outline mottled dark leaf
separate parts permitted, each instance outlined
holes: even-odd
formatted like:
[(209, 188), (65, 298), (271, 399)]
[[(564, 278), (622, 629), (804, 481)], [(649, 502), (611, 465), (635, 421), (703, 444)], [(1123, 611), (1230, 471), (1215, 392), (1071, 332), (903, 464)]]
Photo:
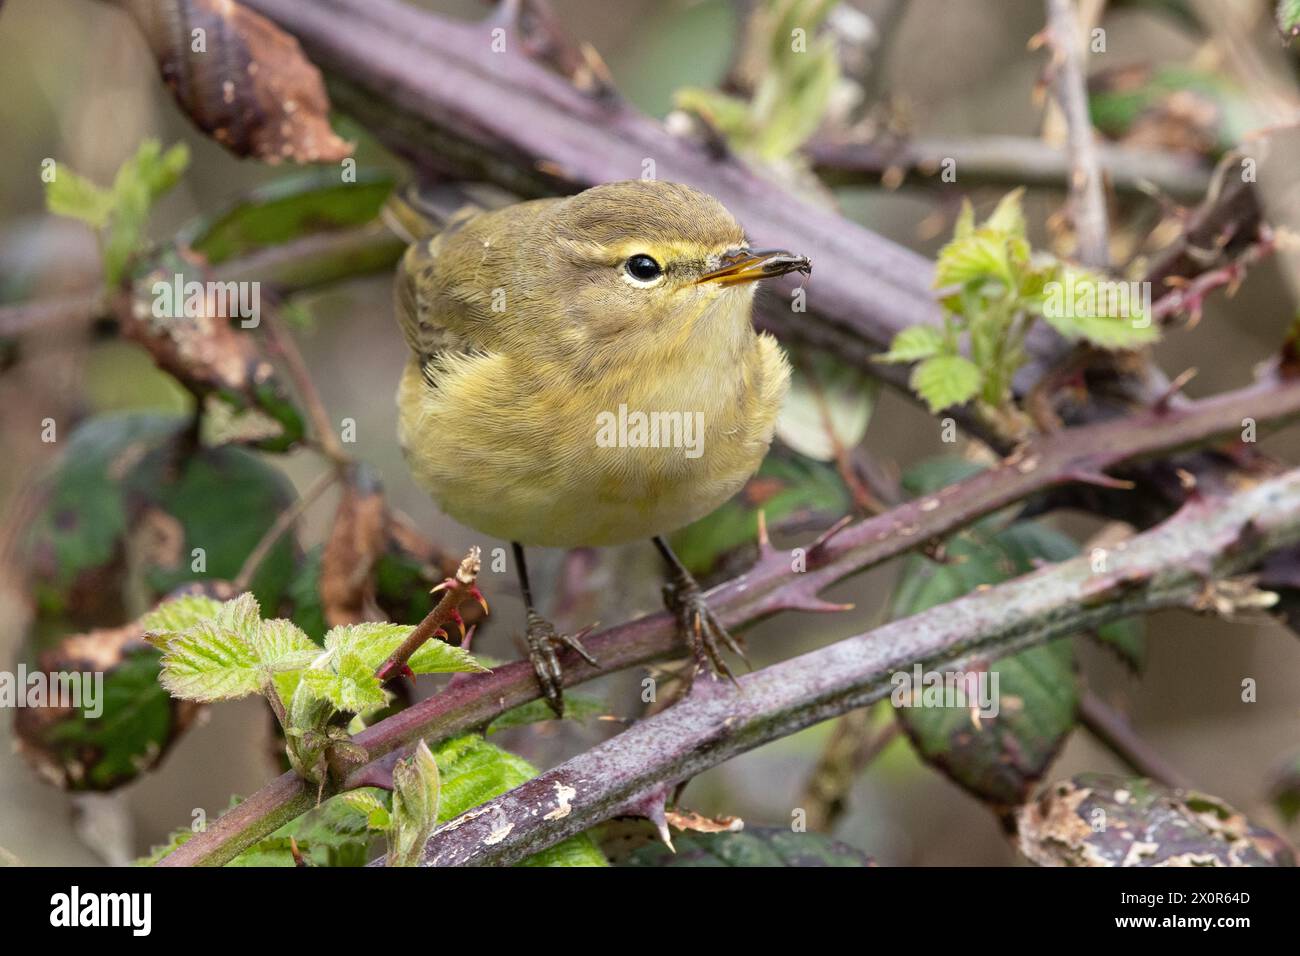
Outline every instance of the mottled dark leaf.
[[(987, 690), (992, 706), (977, 716), (971, 700), (968, 706), (940, 706), (948, 701), (924, 696), (925, 683), (895, 684), (894, 702), (911, 701), (913, 706), (896, 707), (897, 717), (922, 757), (973, 794), (999, 807), (1019, 804), (1046, 771), (1075, 722), (1077, 700), (1073, 648), (1067, 640), (1061, 640), (995, 661), (974, 661), (967, 669), (968, 681), (962, 685), (972, 694)], [(997, 531), (987, 520), (946, 542), (946, 562), (940, 563), (918, 554), (908, 558), (891, 606), (891, 618), (903, 618), (959, 597), (982, 585), (994, 584), (1034, 569), (1035, 560), (1057, 561), (1073, 556), (1077, 549), (1073, 541), (1048, 528), (1026, 521)], [(919, 483), (932, 484), (924, 475)]]
[[(488, 725), (486, 733), (490, 735), (510, 728), (557, 719), (548, 702), (539, 699), (518, 706), (503, 713)], [(566, 693), (564, 699), (565, 705), (563, 719), (584, 722), (598, 718), (608, 713), (609, 707), (600, 699), (576, 693)]]
[[(37, 600), (37, 614), (22, 656), (33, 666), (60, 671), (83, 659), (106, 673), (104, 715), (92, 721), (45, 709), (19, 716), (24, 743), (49, 777), (67, 786), (108, 789), (153, 766), (189, 722), (192, 710), (170, 699), (158, 683), (158, 655), (124, 625), (177, 588), (198, 583), (211, 588), (234, 576), (268, 527), (292, 500), (292, 489), (282, 475), (254, 456), (237, 448), (206, 449), (192, 445), (186, 419), (144, 414), (118, 414), (90, 420), (68, 437), (65, 450), (36, 490), (40, 504), (24, 537), (30, 588)], [(276, 609), (293, 570), (296, 546), (288, 536), (269, 552), (250, 584), (263, 607)]]
[(34, 665), (45, 673), (103, 674), (101, 713), (98, 717), (87, 716), (85, 707), (18, 708), (15, 712), (15, 732), (21, 753), (44, 778), (62, 788), (76, 790), (108, 790), (127, 782), (156, 765), (197, 713), (196, 705), (171, 699), (158, 683), (159, 653), (144, 642), (142, 631), (132, 624), (121, 628), (96, 630), (63, 638), (57, 645), (41, 653)]
[(205, 412), (204, 423), (209, 443), (238, 442), (271, 451), (285, 451), (296, 445), (304, 435), (304, 421), (252, 328), (260, 321), (263, 304), (259, 285), (237, 281), (209, 282), (201, 269), (173, 249), (160, 254), (135, 281), (130, 309), (124, 309), (119, 325), (123, 336), (144, 348), (157, 365), (193, 394)]
[(1294, 854), (1282, 838), (1255, 825), (1219, 798), (1192, 791), (1169, 790), (1142, 778), (1128, 779), (1112, 775), (1085, 774), (1049, 786), (1038, 799), (1025, 805), (1017, 814), (1019, 850), (1032, 862), (1047, 866), (1295, 866)]
[(320, 643), (329, 628), (325, 620), (324, 609), (320, 594), (319, 584), (323, 546), (318, 545), (306, 552), (299, 564), (287, 588), (286, 595), (292, 609), (290, 618), (316, 642)]

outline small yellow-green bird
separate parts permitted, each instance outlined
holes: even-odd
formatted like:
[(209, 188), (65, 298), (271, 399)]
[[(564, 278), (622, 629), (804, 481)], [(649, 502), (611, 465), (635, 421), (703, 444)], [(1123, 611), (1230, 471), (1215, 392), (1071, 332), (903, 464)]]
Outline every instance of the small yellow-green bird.
[(741, 652), (704, 603), (700, 588), (662, 537), (711, 512), (740, 489), (765, 457), (788, 385), (790, 365), (774, 339), (752, 327), (754, 280), (812, 270), (808, 259), (782, 251), (752, 251), (741, 227), (718, 200), (684, 184), (637, 180), (600, 185), (568, 198), (546, 199), (458, 215), (432, 238), (420, 238), (407, 250), (397, 278), (395, 311), (412, 353), (398, 390), (399, 438), (414, 476), (447, 515), (480, 532), (511, 541), (526, 607), (528, 652), (547, 701), (562, 714), (562, 671), (557, 653), (564, 645), (595, 664), (575, 637), (560, 634), (536, 611), (522, 546), (596, 547), (651, 537), (668, 563), (672, 581), (665, 592), (699, 666), (730, 676), (719, 643)]

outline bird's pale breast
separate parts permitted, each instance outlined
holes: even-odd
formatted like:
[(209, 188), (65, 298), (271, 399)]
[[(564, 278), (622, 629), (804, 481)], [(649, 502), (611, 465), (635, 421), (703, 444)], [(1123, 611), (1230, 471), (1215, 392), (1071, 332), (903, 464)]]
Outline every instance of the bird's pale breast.
[(414, 475), (450, 517), (485, 534), (530, 545), (570, 547), (608, 545), (669, 533), (714, 510), (735, 493), (762, 463), (788, 383), (788, 364), (773, 338), (754, 335), (738, 361), (665, 369), (639, 369), (633, 383), (605, 383), (579, 390), (558, 387), (526, 359), (480, 353), (449, 356), (440, 367), (432, 388), (414, 361), (408, 365), (399, 388), (399, 436)]

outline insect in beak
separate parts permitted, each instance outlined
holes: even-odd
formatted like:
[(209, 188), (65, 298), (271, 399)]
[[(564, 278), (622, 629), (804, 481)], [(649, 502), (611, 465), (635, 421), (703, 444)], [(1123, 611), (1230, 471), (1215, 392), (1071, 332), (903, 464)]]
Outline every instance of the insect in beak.
[(697, 283), (714, 282), (726, 286), (780, 276), (796, 271), (806, 275), (811, 274), (811, 262), (807, 257), (795, 255), (783, 250), (752, 251), (747, 249), (735, 249), (722, 254), (716, 267), (699, 278)]

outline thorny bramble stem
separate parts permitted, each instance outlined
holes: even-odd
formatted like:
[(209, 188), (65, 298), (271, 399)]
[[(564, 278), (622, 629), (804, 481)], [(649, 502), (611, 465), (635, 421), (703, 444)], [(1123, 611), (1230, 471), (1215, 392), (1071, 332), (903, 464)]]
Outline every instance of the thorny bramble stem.
[[(1300, 380), (1275, 380), (1211, 398), (1162, 409), (1147, 409), (1122, 419), (1064, 430), (1035, 440), (997, 466), (948, 487), (846, 527), (809, 551), (806, 572), (793, 573), (790, 555), (767, 546), (751, 570), (711, 590), (705, 597), (726, 627), (738, 627), (783, 609), (825, 610), (832, 607), (817, 596), (827, 586), (893, 557), (910, 551), (1040, 491), (1075, 481), (1097, 480), (1105, 470), (1131, 458), (1192, 446), (1240, 429), (1243, 417), (1252, 417), (1261, 426), (1281, 423), (1300, 414)], [(370, 727), (356, 737), (374, 759), (341, 786), (358, 785), (399, 757), (400, 749), (420, 739), (432, 742), (484, 725), (506, 710), (537, 698), (540, 691), (529, 662), (507, 664), (487, 674), (466, 675), (464, 680)], [(313, 805), (315, 791), (292, 774), (285, 774), (226, 813), (162, 861), (162, 865), (219, 865)], [(574, 654), (563, 654), (566, 687), (663, 657), (681, 649), (676, 629), (669, 614), (658, 613), (611, 628), (589, 638), (585, 644), (601, 665), (595, 668)], [(340, 784), (331, 780), (325, 793), (339, 792)]]

